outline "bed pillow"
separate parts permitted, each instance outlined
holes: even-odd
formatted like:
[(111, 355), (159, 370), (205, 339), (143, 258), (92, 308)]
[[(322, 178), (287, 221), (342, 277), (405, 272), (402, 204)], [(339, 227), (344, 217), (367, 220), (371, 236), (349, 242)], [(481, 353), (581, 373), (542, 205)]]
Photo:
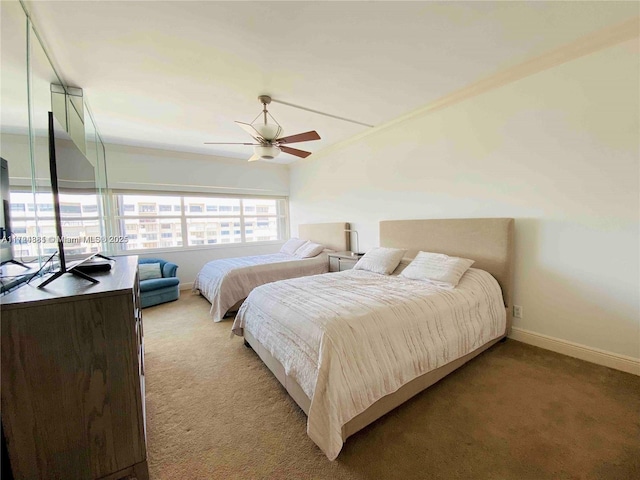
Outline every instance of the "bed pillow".
[(303, 245), (295, 251), (295, 256), (299, 258), (309, 258), (314, 257), (321, 253), (324, 249), (323, 245), (309, 241)]
[(353, 268), (356, 270), (365, 270), (385, 275), (388, 275), (392, 273), (398, 265), (406, 252), (406, 250), (393, 248), (378, 247), (374, 247), (365, 254), (356, 264)]
[(138, 268), (139, 270), (139, 281), (145, 280), (162, 278), (162, 275), (160, 267), (160, 263), (147, 263), (145, 264), (139, 264)]
[(302, 246), (308, 242), (299, 238), (293, 237), (286, 241), (284, 245), (280, 248), (280, 253), (291, 255), (294, 255), (297, 250)]
[(406, 278), (433, 282), (449, 288), (454, 288), (458, 283), (463, 274), (469, 269), (474, 262), (474, 260), (456, 257), (452, 257), (444, 254), (426, 252), (420, 251), (413, 261), (399, 275)]

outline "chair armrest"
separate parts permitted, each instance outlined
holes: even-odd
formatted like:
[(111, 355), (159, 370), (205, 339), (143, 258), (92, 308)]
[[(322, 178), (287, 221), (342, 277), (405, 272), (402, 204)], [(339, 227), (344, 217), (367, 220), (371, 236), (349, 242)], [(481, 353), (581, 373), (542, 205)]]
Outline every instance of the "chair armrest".
[(175, 264), (170, 262), (166, 262), (163, 267), (162, 272), (162, 274), (164, 278), (175, 277), (177, 276), (177, 270), (178, 266)]

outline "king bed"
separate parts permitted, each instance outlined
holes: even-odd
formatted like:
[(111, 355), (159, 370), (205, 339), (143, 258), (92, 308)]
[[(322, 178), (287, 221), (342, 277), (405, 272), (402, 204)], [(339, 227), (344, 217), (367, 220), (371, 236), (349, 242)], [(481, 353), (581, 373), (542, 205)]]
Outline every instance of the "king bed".
[[(270, 283), (253, 290), (240, 309), (233, 326), (233, 333), (244, 336), (245, 343), (252, 347), (308, 417), (307, 434), (331, 460), (336, 458), (348, 437), (450, 373), (506, 336), (510, 330), (514, 219), (388, 220), (380, 223), (380, 246), (406, 250), (405, 258), (390, 276), (363, 270), (355, 270)], [(437, 253), (474, 260), (473, 267), (465, 271), (454, 289), (405, 277), (401, 273), (420, 251)]]
[(300, 240), (313, 242), (324, 247), (325, 251), (308, 258), (299, 258), (293, 252), (241, 257), (213, 260), (204, 265), (196, 277), (192, 290), (204, 296), (212, 304), (210, 312), (215, 322), (220, 322), (228, 312), (236, 311), (244, 300), (253, 289), (264, 284), (280, 280), (319, 274), (328, 272), (328, 262), (327, 251), (349, 251), (349, 238), (346, 231), (350, 223), (339, 222), (299, 225), (298, 230)]

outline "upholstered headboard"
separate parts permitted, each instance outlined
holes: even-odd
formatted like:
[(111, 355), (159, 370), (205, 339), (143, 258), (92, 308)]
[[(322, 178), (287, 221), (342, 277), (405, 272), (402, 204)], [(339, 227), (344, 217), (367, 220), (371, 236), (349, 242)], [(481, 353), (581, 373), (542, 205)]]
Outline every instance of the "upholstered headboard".
[(512, 289), (514, 246), (514, 218), (474, 218), (470, 219), (439, 219), (380, 221), (380, 246), (407, 249), (406, 258), (414, 258), (418, 251), (434, 252), (471, 259), (475, 261), (472, 267), (482, 269), (492, 274), (501, 286), (505, 303), (510, 317), (512, 304)]
[(323, 245), (330, 250), (339, 251), (346, 251), (350, 250), (349, 234), (345, 230), (350, 228), (349, 223), (341, 222), (335, 223), (303, 224), (298, 226), (298, 234), (299, 238), (312, 241)]

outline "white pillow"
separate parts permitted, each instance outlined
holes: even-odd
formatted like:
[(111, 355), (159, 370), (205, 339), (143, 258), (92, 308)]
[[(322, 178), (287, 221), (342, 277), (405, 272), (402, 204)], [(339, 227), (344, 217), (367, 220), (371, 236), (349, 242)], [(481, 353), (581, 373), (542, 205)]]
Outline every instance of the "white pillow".
[(406, 252), (406, 250), (393, 248), (378, 247), (374, 247), (365, 254), (356, 264), (353, 268), (355, 270), (367, 270), (376, 273), (387, 275), (391, 274), (398, 265)]
[(162, 278), (162, 275), (160, 267), (160, 263), (148, 263), (144, 264), (138, 264), (139, 272), (139, 279), (140, 281), (144, 280)]
[(444, 254), (425, 252), (421, 251), (415, 258), (400, 274), (400, 276), (411, 279), (428, 281), (439, 284), (446, 287), (453, 288), (457, 285), (460, 279), (463, 275), (471, 266), (474, 262), (474, 260), (456, 257), (451, 257)]
[(286, 254), (290, 255), (294, 255), (297, 249), (304, 245), (308, 241), (299, 239), (300, 238), (292, 237), (281, 247), (280, 252)]
[(323, 245), (312, 242), (309, 241), (303, 245), (295, 251), (295, 256), (301, 258), (309, 258), (314, 257), (321, 253), (324, 249)]

